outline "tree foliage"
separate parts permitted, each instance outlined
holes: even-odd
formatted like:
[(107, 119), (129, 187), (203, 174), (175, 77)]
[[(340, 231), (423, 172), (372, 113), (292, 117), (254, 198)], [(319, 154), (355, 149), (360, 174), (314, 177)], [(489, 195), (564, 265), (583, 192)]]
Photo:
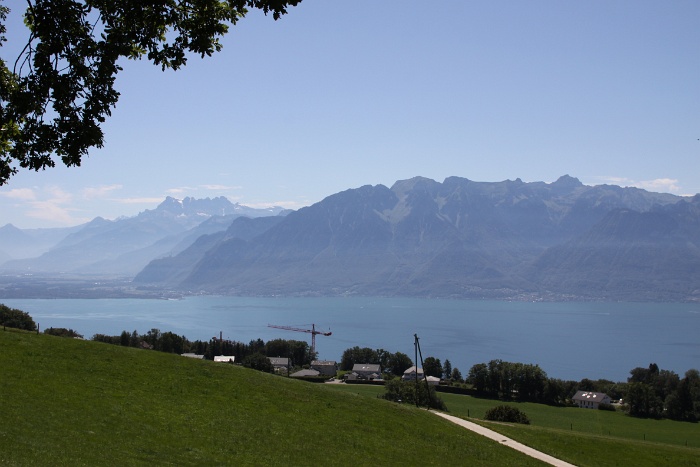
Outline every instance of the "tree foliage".
[[(299, 4), (302, 0), (28, 0), (24, 17), (28, 35), (19, 57), (9, 62), (0, 57), (0, 185), (5, 184), (20, 168), (38, 170), (56, 166), (54, 158), (59, 158), (67, 166), (79, 166), (91, 147), (103, 147), (104, 137), (101, 127), (118, 101), (119, 93), (115, 87), (116, 74), (121, 71), (120, 60), (145, 58), (163, 69), (177, 70), (186, 64), (188, 55), (210, 56), (222, 48), (220, 38), (252, 9), (259, 9), (277, 19), (287, 12), (287, 8)], [(0, 45), (6, 41), (5, 22), (10, 9), (0, 4)]]
[(385, 384), (385, 391), (384, 398), (391, 401), (418, 405), (419, 406), (428, 407), (440, 410), (447, 410), (445, 403), (437, 394), (433, 386), (427, 386), (422, 380), (417, 384), (414, 382), (404, 381), (400, 379), (392, 379)]
[(264, 347), (264, 353), (269, 357), (281, 357), (290, 358), (293, 367), (301, 367), (304, 365), (309, 365), (317, 357), (311, 353), (310, 347), (307, 342), (295, 340), (274, 339), (266, 343)]
[(355, 364), (381, 364), (381, 359), (378, 351), (370, 348), (360, 348), (359, 346), (355, 346), (344, 351), (341, 358), (340, 369), (342, 371), (347, 371), (351, 370)]
[(659, 418), (664, 417), (677, 420), (696, 421), (700, 418), (700, 373), (694, 369), (688, 370), (682, 380), (675, 372), (661, 369), (653, 362), (648, 368), (637, 367), (630, 371), (627, 390), (624, 400), (630, 415), (640, 417)]
[(445, 359), (442, 369), (442, 373), (446, 379), (450, 379), (452, 374), (452, 367), (451, 363), (449, 359)]
[[(263, 371), (271, 371), (272, 367), (267, 357), (290, 357), (295, 367), (310, 363), (312, 355), (306, 342), (301, 341), (276, 339), (266, 343), (261, 339), (255, 339), (246, 344), (241, 342), (213, 337), (208, 341), (190, 341), (185, 336), (181, 336), (169, 331), (163, 332), (156, 328), (152, 328), (144, 334), (140, 334), (135, 330), (131, 333), (125, 330), (120, 335), (112, 336), (101, 334), (94, 334), (92, 340), (111, 344), (178, 354), (187, 353), (194, 353), (200, 355), (209, 360), (213, 360), (215, 356), (224, 355), (235, 357), (235, 361)], [(259, 354), (265, 358), (265, 363), (260, 359)]]
[(548, 378), (545, 372), (537, 365), (507, 362), (500, 360), (493, 360), (486, 364), (482, 363), (473, 365), (466, 380), (473, 386), (477, 393), (508, 399), (515, 398), (520, 400), (548, 402), (545, 398)]
[(256, 353), (249, 355), (243, 359), (243, 366), (249, 368), (269, 373), (273, 372), (273, 366), (269, 358), (261, 353)]
[(440, 360), (434, 357), (426, 357), (423, 363), (423, 369), (426, 376), (431, 376), (439, 378), (442, 378), (443, 368)]
[(21, 310), (8, 307), (6, 305), (0, 304), (0, 325), (29, 331), (35, 331), (37, 328), (36, 324), (29, 314)]
[(387, 359), (386, 366), (382, 367), (385, 372), (395, 376), (402, 376), (407, 369), (414, 365), (409, 356), (404, 353), (400, 352), (390, 353)]
[(350, 371), (355, 364), (379, 364), (383, 373), (388, 376), (402, 376), (405, 370), (411, 367), (413, 363), (409, 356), (401, 352), (397, 352), (393, 353), (383, 349), (371, 349), (371, 348), (355, 346), (347, 349), (343, 352), (340, 363), (340, 371)]

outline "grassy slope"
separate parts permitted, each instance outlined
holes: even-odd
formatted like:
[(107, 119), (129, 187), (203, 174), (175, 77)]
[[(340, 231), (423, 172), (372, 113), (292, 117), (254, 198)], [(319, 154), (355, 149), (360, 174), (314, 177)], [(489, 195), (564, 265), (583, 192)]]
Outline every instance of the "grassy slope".
[(21, 465), (95, 465), (174, 464), (181, 465), (234, 464), (238, 465), (391, 464), (400, 463), (436, 465), (539, 465), (534, 460), (473, 434), (423, 411), (373, 398), (338, 392), (325, 386), (304, 383), (223, 364), (199, 361), (172, 355), (8, 330), (0, 333), (0, 464)]
[[(528, 445), (579, 466), (604, 466), (627, 465), (644, 466), (673, 465), (700, 466), (700, 424), (659, 420), (636, 419), (619, 412), (552, 407), (540, 404), (522, 403), (510, 403), (526, 413), (532, 422), (530, 426), (497, 424), (485, 422), (480, 423)], [(441, 393), (440, 397), (446, 402), (451, 414), (462, 417), (483, 418), (486, 410), (502, 402), (459, 395)], [(336, 389), (373, 397), (384, 391), (382, 387), (344, 385)]]

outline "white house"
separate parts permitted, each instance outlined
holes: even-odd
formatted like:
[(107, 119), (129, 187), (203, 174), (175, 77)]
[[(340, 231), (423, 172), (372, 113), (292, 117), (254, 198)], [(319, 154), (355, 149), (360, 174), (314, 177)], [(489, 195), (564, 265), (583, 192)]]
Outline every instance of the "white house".
[(440, 378), (432, 376), (427, 376), (427, 378), (426, 378), (429, 385), (434, 386), (438, 386), (440, 383)]
[(424, 377), (424, 372), (422, 368), (418, 368), (415, 366), (413, 366), (404, 371), (402, 378), (403, 381), (415, 381), (417, 376), (418, 380), (422, 381), (426, 378), (429, 385), (436, 386), (440, 384), (440, 378), (435, 377), (431, 376)]
[(412, 366), (406, 370), (401, 378), (405, 381), (416, 381), (416, 372), (417, 374), (417, 378), (421, 381), (424, 377), (424, 373), (422, 368), (417, 368), (416, 366)]
[(290, 358), (274, 357), (268, 357), (268, 358), (272, 365), (275, 372), (279, 372), (286, 373), (290, 365)]
[(351, 372), (357, 374), (360, 378), (365, 379), (381, 379), (381, 368), (379, 364), (354, 364)]
[(233, 363), (234, 363), (235, 359), (235, 356), (229, 356), (222, 355), (218, 356), (214, 356), (214, 362)]
[(296, 378), (313, 377), (318, 377), (320, 374), (320, 372), (314, 369), (303, 369), (301, 370), (291, 374), (290, 377)]
[(191, 358), (199, 359), (203, 359), (204, 357), (204, 355), (197, 354), (193, 353), (184, 353), (180, 356)]
[(572, 400), (574, 404), (581, 408), (585, 408), (598, 409), (601, 404), (611, 404), (611, 399), (607, 394), (594, 392), (590, 391), (577, 391)]

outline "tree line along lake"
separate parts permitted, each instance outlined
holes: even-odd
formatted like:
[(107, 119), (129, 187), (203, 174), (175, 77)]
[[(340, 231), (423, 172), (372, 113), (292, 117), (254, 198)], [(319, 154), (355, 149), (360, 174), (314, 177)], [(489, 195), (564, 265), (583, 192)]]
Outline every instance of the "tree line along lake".
[(311, 323), (322, 332), (332, 331), (332, 335), (315, 337), (319, 358), (339, 361), (345, 349), (356, 346), (405, 353), (414, 359), (414, 335), (418, 335), (423, 358), (432, 356), (443, 361), (447, 359), (466, 376), (472, 365), (498, 359), (539, 365), (550, 377), (576, 381), (586, 378), (625, 381), (631, 369), (655, 363), (662, 369), (674, 371), (681, 376), (690, 368), (700, 368), (700, 304), (690, 303), (512, 302), (401, 298), (258, 298), (215, 296), (195, 296), (177, 300), (131, 299), (0, 299), (0, 303), (28, 312), (43, 330), (49, 327), (71, 328), (88, 338), (97, 333), (117, 336), (124, 330), (144, 333), (153, 328), (186, 336), (189, 340), (208, 340), (223, 333), (223, 338), (246, 343), (259, 338), (265, 341), (279, 338), (310, 341), (311, 334), (270, 328), (269, 324), (311, 329)]

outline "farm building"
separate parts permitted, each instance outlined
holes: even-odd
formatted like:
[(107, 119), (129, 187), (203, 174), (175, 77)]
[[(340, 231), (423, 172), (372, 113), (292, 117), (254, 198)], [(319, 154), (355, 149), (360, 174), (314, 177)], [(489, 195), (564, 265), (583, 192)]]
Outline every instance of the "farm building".
[(598, 409), (601, 404), (611, 404), (611, 399), (607, 394), (594, 392), (590, 391), (577, 391), (572, 400), (574, 404), (581, 408), (585, 408)]
[(337, 371), (337, 362), (333, 361), (324, 361), (316, 360), (311, 362), (311, 368), (318, 371), (320, 374), (325, 375), (332, 376), (336, 375)]
[(361, 379), (381, 379), (381, 368), (379, 364), (354, 364), (352, 369), (352, 373), (357, 375)]
[(221, 355), (219, 356), (214, 356), (214, 362), (233, 363), (235, 362), (235, 356), (229, 356)]

